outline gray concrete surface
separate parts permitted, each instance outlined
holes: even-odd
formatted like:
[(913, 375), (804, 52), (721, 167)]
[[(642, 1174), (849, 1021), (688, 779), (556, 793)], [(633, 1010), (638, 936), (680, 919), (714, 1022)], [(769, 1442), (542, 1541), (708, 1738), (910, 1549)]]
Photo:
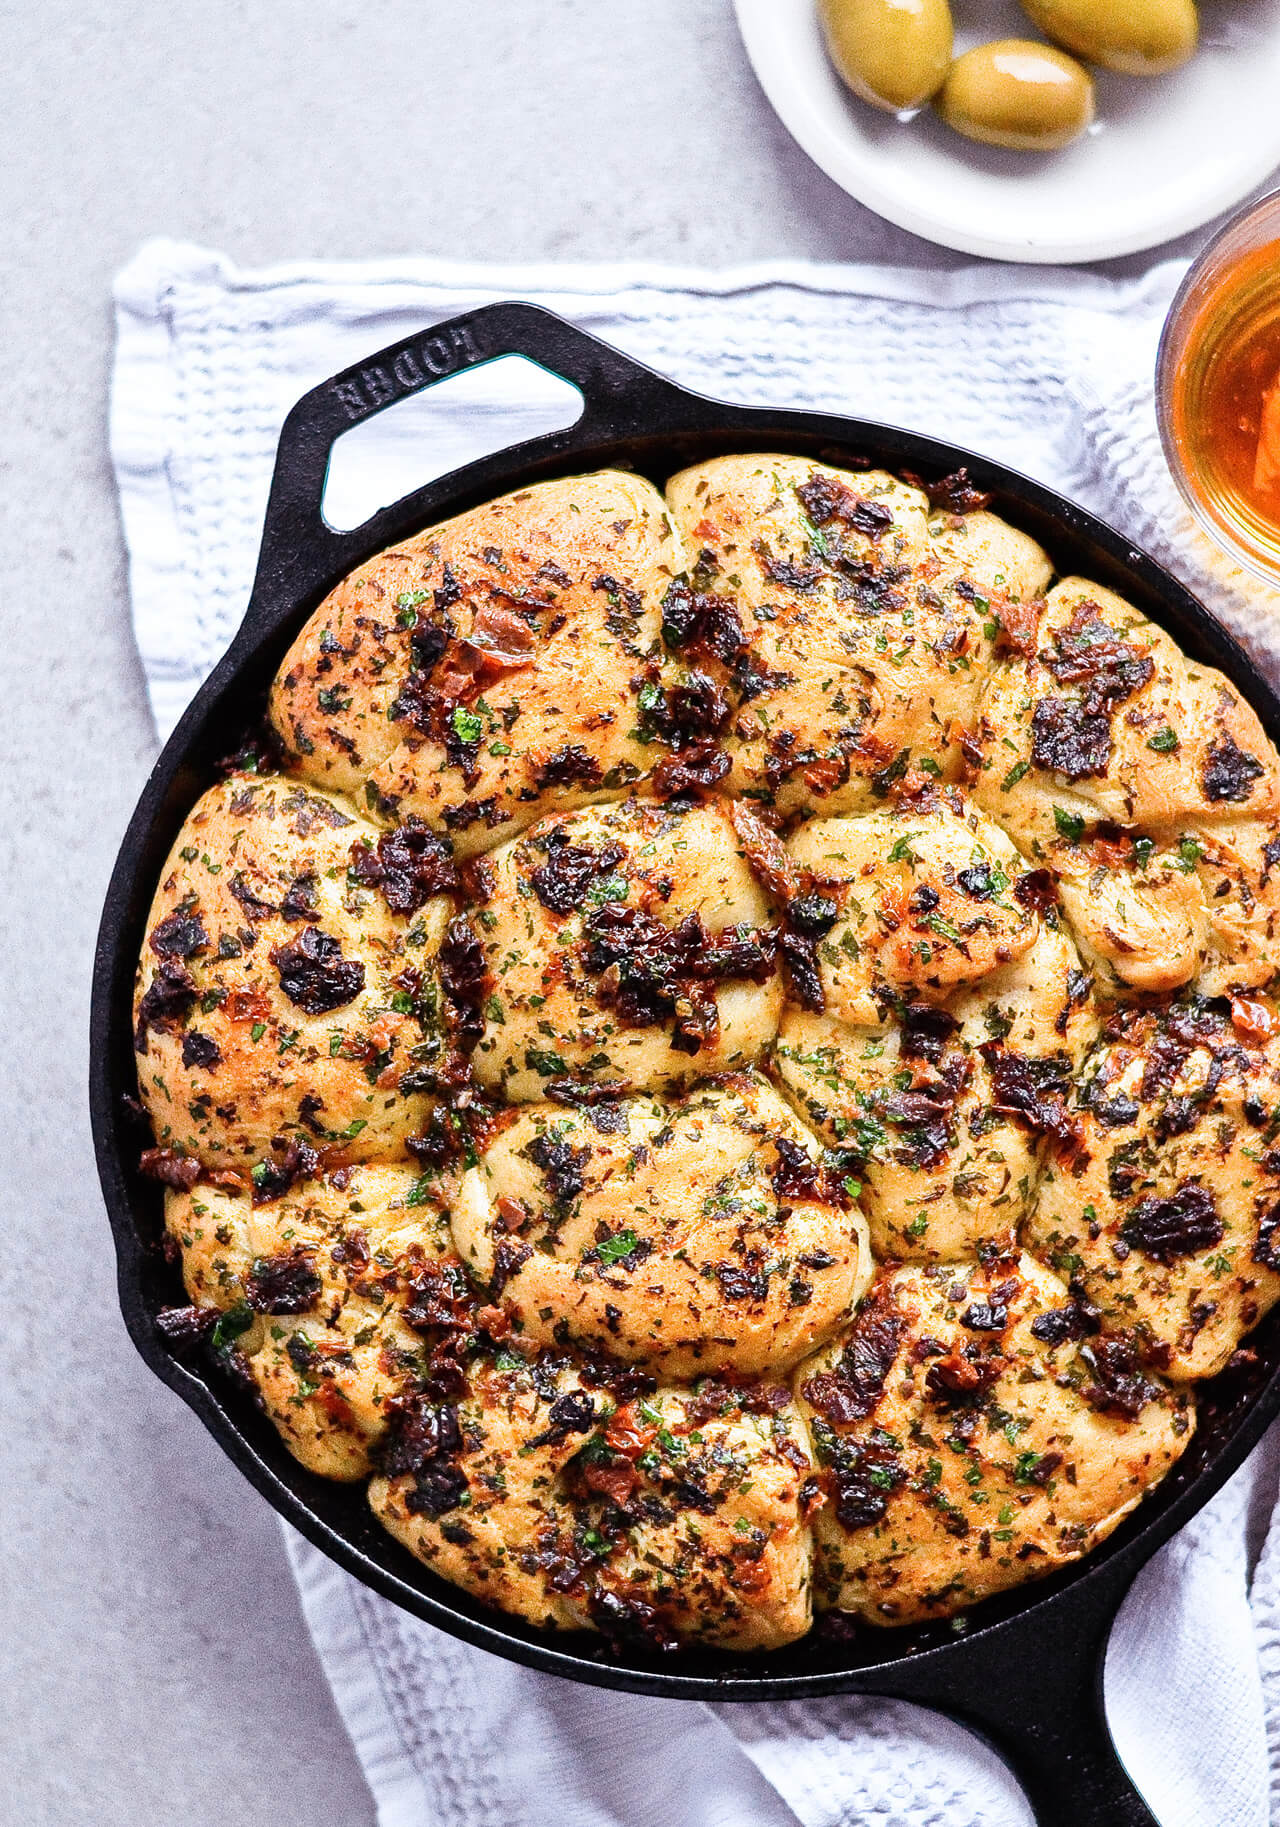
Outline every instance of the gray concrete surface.
[(368, 1827), (374, 1811), (299, 1615), (275, 1522), (182, 1407), (140, 1367), (113, 1310), (112, 1268), (84, 1115), (88, 970), (101, 893), (119, 834), (155, 749), (128, 623), (125, 576), (105, 440), (112, 275), (145, 236), (161, 232), (221, 246), (241, 262), (419, 252), (502, 258), (648, 258), (717, 263), (773, 255), (955, 263), (845, 199), (789, 142), (757, 91), (724, 0), (309, 0), (113, 0), (105, 7), (6, 0), (0, 6), (0, 196), (3, 200), (1, 524), (6, 571), (0, 724), (5, 800), (0, 959), (8, 1122), (0, 1336), (4, 1409), (0, 1453), (0, 1821), (31, 1827), (164, 1827), (194, 1821)]

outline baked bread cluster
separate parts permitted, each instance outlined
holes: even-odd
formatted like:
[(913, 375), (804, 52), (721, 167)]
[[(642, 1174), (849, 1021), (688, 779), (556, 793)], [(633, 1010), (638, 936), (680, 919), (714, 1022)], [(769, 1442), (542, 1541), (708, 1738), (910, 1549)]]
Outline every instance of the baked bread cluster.
[(1081, 578), (1057, 579), (1039, 545), (992, 514), (962, 474), (933, 487), (777, 454), (704, 462), (657, 490), (633, 474), (603, 473), (542, 483), (427, 530), (364, 564), (315, 609), (275, 676), (267, 739), (242, 752), (190, 811), (155, 894), (136, 986), (137, 1083), (155, 1132), (143, 1166), (166, 1185), (166, 1229), (190, 1302), (161, 1316), (174, 1348), (208, 1351), (258, 1400), (300, 1462), (322, 1476), (366, 1482), (372, 1511), (413, 1556), (480, 1599), (539, 1624), (646, 1644), (766, 1651), (804, 1636), (817, 1608), (883, 1626), (938, 1619), (1089, 1552), (1174, 1464), (1193, 1430), (1195, 1381), (1220, 1372), (1280, 1292), (1280, 1022), (1272, 995), (1280, 952), (1280, 766), (1251, 707), (1118, 596)]

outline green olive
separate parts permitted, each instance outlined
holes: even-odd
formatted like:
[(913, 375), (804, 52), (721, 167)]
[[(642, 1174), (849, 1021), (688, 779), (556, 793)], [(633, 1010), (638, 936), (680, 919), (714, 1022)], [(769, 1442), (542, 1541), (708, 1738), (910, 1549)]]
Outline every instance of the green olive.
[(1048, 37), (1081, 57), (1108, 68), (1130, 74), (1160, 74), (1180, 66), (1192, 56), (1198, 43), (1198, 19), (1194, 0), (1021, 0), (1025, 12)]
[(819, 12), (831, 60), (845, 83), (861, 98), (892, 113), (922, 107), (941, 86), (951, 61), (953, 34), (948, 0), (819, 0)]
[(944, 121), (968, 138), (988, 144), (1022, 150), (1052, 150), (1066, 145), (1083, 133), (1094, 118), (1094, 86), (1085, 68), (1058, 50), (1036, 42), (1010, 39), (984, 44), (964, 54), (952, 64), (936, 104)]

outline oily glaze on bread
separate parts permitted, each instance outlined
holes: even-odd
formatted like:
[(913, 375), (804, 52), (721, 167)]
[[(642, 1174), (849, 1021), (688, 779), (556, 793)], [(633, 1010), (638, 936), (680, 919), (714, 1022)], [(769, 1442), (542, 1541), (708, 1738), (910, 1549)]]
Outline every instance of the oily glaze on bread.
[(544, 483), (427, 530), (365, 564), (315, 609), (280, 668), (270, 700), (274, 736), (196, 802), (159, 882), (137, 978), (138, 1081), (189, 1303), (163, 1320), (176, 1347), (206, 1351), (258, 1399), (304, 1466), (367, 1487), (376, 1517), (435, 1573), (538, 1625), (646, 1643), (765, 1650), (796, 1640), (826, 1610), (885, 1626), (945, 1617), (1090, 1551), (1167, 1471), (1191, 1437), (1196, 1382), (1217, 1372), (1280, 1293), (1279, 763), (1247, 703), (1116, 595), (1077, 577), (1052, 584), (1051, 558), (956, 477), (939, 486), (754, 453), (686, 469), (667, 489), (616, 471)]

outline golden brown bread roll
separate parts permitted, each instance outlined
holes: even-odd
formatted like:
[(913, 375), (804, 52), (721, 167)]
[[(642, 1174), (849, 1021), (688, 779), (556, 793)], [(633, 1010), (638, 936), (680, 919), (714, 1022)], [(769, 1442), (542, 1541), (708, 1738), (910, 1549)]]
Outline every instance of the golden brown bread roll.
[(485, 899), (469, 916), (484, 952), (490, 986), (484, 1030), (473, 1058), (479, 1083), (514, 1102), (540, 1098), (548, 1085), (573, 1075), (622, 1089), (653, 1090), (749, 1065), (759, 1058), (776, 1031), (782, 996), (775, 958), (772, 903), (750, 866), (725, 805), (631, 800), (548, 819), (486, 859)]
[(670, 1379), (728, 1367), (738, 1373), (777, 1372), (808, 1352), (847, 1317), (871, 1270), (865, 1221), (839, 1178), (822, 1167), (819, 1147), (770, 1086), (753, 1074), (704, 1087), (679, 1101), (645, 1097), (572, 1109), (540, 1103), (523, 1108), (464, 1178), (453, 1211), (453, 1232), (460, 1255), (478, 1280), (511, 1308), (520, 1335), (545, 1346), (563, 1342), (647, 1365)]
[(818, 807), (829, 812), (869, 806), (910, 769), (953, 780), (962, 766), (961, 737), (976, 715), (977, 693), (996, 627), (990, 594), (1018, 601), (1047, 582), (1047, 562), (1035, 543), (989, 520), (973, 537), (980, 589), (962, 568), (965, 543), (945, 517), (932, 537), (925, 493), (881, 471), (844, 472), (783, 455), (720, 458), (681, 473), (667, 486), (671, 511), (695, 566), (683, 600), (663, 612), (668, 644), (690, 665), (723, 680), (731, 707), (722, 741), (733, 762), (727, 790), (769, 800), (785, 813)]
[(1194, 1422), (1188, 1400), (1143, 1369), (1129, 1340), (1097, 1330), (1057, 1277), (1025, 1255), (978, 1264), (911, 1266), (889, 1271), (875, 1284), (851, 1330), (794, 1372), (796, 1394), (812, 1430), (826, 1501), (815, 1515), (815, 1598), (874, 1624), (899, 1624), (952, 1614), (1003, 1588), (1049, 1573), (1102, 1540), (1184, 1451)]
[(283, 1155), (302, 1149), (331, 1160), (394, 1159), (426, 1115), (426, 1099), (411, 1088), (426, 1038), (413, 1006), (448, 917), (448, 901), (430, 892), (432, 859), (391, 908), (384, 890), (363, 886), (352, 872), (377, 851), (379, 836), (341, 796), (317, 791), (283, 775), (232, 775), (207, 791), (192, 809), (170, 854), (149, 916), (135, 999), (139, 1086), (161, 1147), (197, 1157), (207, 1166), (279, 1172)]
[(447, 1213), (456, 1192), (457, 1175), (424, 1174), (404, 1165), (366, 1165), (300, 1184), (284, 1196), (266, 1201), (207, 1183), (166, 1195), (166, 1230), (182, 1250), (186, 1289), (197, 1310), (187, 1320), (198, 1326), (210, 1308), (222, 1315), (212, 1335), (215, 1351), (250, 1381), (292, 1452), (307, 1468), (333, 1478), (357, 1479), (371, 1470), (370, 1451), (387, 1432), (388, 1404), (420, 1362), (431, 1302), (467, 1300), (467, 1277), (452, 1248)]
[(1222, 1370), (1242, 1337), (1280, 1296), (1280, 1154), (1270, 1144), (1280, 1118), (1280, 1015), (1271, 1001), (1241, 998), (1231, 1010), (1216, 1002), (1184, 1001), (1163, 1010), (1128, 1011), (1117, 1016), (1080, 1077), (1070, 1116), (1080, 1129), (1076, 1156), (1051, 1164), (1042, 1180), (1025, 1234), (1027, 1245), (1077, 1283), (1108, 1325), (1136, 1329), (1150, 1362), (1174, 1378), (1201, 1378)]
[(700, 1391), (660, 1389), (621, 1404), (568, 1368), (525, 1366), (510, 1352), (476, 1380), (471, 1396), (444, 1425), (419, 1429), (447, 1448), (428, 1460), (425, 1470), (374, 1478), (369, 1497), (376, 1515), (420, 1559), (478, 1596), (538, 1623), (600, 1630), (650, 1649), (685, 1643), (742, 1650), (774, 1649), (803, 1635), (809, 1627), (811, 1540), (802, 1515), (802, 1490), (812, 1471), (808, 1431), (783, 1387), (706, 1385)]
[(880, 1257), (959, 1260), (986, 1241), (1009, 1247), (1028, 1204), (1039, 1157), (1060, 1140), (1066, 1095), (1093, 1024), (1087, 978), (1040, 872), (1030, 871), (1006, 836), (953, 787), (889, 810), (806, 823), (789, 843), (789, 854), (826, 908), (826, 930), (816, 944), (819, 996), (785, 1011), (774, 1057), (777, 1079), (802, 1114), (865, 1182), (873, 1248)]
[(1206, 991), (1264, 983), (1274, 972), (1271, 952), (1280, 905), (1263, 852), (1280, 832), (1280, 763), (1255, 714), (1217, 671), (1188, 662), (1171, 638), (1112, 592), (1074, 577), (1049, 592), (1042, 614), (1019, 629), (1018, 650), (992, 669), (982, 696), (976, 798), (1027, 855), (1060, 877), (1065, 908), (1090, 959), (1112, 983), (1162, 993), (1196, 981)]
[(549, 810), (622, 794), (652, 763), (639, 732), (638, 693), (658, 638), (660, 597), (683, 562), (659, 495), (638, 477), (607, 472), (543, 484), (491, 503), (406, 541), (362, 566), (325, 599), (305, 626), (276, 677), (271, 716), (302, 777), (344, 790), (390, 819), (418, 815), (467, 855), (523, 828)]

